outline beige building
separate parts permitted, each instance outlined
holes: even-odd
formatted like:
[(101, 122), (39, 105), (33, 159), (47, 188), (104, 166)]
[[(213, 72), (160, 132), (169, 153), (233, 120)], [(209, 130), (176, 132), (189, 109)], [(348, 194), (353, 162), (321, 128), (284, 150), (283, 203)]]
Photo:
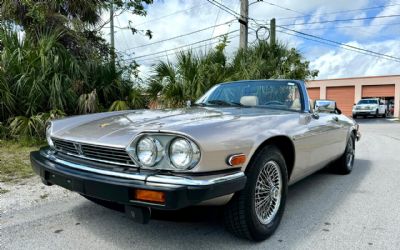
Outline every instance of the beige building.
[(341, 109), (344, 114), (348, 115), (352, 115), (352, 106), (361, 99), (366, 98), (377, 97), (381, 98), (388, 107), (388, 110), (393, 110), (393, 117), (400, 117), (400, 75), (390, 75), (388, 76), (380, 76), (362, 77), (316, 80), (311, 80), (307, 82), (308, 91), (311, 99), (330, 99), (336, 101), (339, 109)]

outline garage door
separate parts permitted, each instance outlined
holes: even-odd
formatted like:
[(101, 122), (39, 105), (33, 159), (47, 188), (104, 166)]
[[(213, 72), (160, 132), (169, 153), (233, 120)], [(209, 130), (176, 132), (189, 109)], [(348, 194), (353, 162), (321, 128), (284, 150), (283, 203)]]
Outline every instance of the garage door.
[(311, 100), (315, 100), (320, 99), (320, 88), (318, 87), (312, 87), (314, 88), (309, 88), (307, 89), (309, 96), (309, 97)]
[(395, 85), (393, 84), (391, 85), (377, 85), (363, 86), (362, 89), (362, 97), (393, 97), (395, 92)]
[(354, 104), (354, 99), (355, 91), (354, 86), (348, 86), (344, 87), (328, 87), (327, 90), (326, 95), (327, 93), (327, 99), (334, 100), (337, 102), (337, 107), (341, 110), (343, 114), (350, 116), (352, 115), (352, 108)]

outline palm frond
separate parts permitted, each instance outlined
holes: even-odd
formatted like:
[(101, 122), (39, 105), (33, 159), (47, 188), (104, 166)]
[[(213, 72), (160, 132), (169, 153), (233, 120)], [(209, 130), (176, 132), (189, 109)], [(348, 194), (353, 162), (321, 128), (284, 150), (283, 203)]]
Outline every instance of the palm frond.
[(117, 111), (126, 110), (130, 109), (127, 101), (119, 100), (117, 100), (113, 102), (108, 111)]

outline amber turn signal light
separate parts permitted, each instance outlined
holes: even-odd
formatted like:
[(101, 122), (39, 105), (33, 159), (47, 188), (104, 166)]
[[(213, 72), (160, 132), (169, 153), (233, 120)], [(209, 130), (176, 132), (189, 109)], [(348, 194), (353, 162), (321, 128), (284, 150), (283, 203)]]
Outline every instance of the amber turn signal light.
[(228, 158), (228, 164), (231, 166), (236, 166), (244, 164), (246, 160), (246, 156), (243, 154), (235, 154), (237, 155), (233, 155)]
[(134, 199), (136, 200), (150, 202), (161, 203), (165, 203), (165, 193), (160, 191), (145, 190), (141, 189), (137, 189), (135, 190), (134, 191)]

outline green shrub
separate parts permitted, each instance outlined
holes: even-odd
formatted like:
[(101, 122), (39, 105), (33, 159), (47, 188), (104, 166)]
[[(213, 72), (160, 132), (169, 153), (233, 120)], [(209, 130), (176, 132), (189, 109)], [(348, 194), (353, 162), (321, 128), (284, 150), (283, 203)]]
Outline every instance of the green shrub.
[(7, 131), (13, 138), (24, 139), (28, 139), (32, 138), (33, 140), (38, 139), (45, 139), (45, 127), (47, 122), (51, 120), (61, 118), (65, 116), (64, 112), (60, 110), (52, 110), (47, 113), (40, 113), (29, 117), (23, 116), (18, 116), (10, 119), (10, 123), (8, 127), (9, 131)]
[(117, 111), (126, 110), (130, 109), (129, 104), (128, 105), (127, 101), (119, 100), (117, 100), (113, 102), (109, 109), (109, 111)]

